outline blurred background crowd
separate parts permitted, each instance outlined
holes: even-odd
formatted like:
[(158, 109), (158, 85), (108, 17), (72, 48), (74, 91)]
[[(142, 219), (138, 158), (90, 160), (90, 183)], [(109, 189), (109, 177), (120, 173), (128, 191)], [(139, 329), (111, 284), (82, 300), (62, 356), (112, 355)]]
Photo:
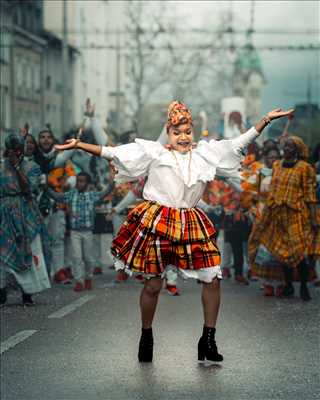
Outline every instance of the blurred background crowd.
[[(166, 142), (162, 132), (169, 102), (176, 98), (187, 103), (194, 114), (196, 140), (233, 138), (258, 121), (265, 112), (278, 106), (295, 108), (294, 119), (273, 122), (258, 142), (250, 146), (244, 158), (241, 182), (218, 178), (209, 184), (200, 206), (206, 211), (216, 226), (223, 257), (224, 278), (234, 278), (238, 284), (246, 286), (252, 280), (261, 279), (261, 288), (266, 296), (293, 296), (292, 282), (296, 280), (318, 282), (316, 271), (319, 241), (320, 112), (319, 105), (319, 3), (315, 1), (297, 2), (272, 2), (263, 1), (189, 2), (125, 1), (1, 0), (0, 100), (1, 200), (1, 282), (0, 303), (6, 304), (6, 291), (13, 275), (22, 289), (22, 300), (25, 305), (33, 305), (32, 294), (48, 288), (53, 284), (67, 284), (74, 280), (73, 290), (92, 290), (92, 277), (114, 266), (109, 249), (113, 237), (131, 206), (141, 200), (143, 182), (114, 185), (112, 168), (107, 161), (78, 151), (57, 152), (53, 145), (78, 136), (85, 142), (111, 146), (128, 143), (138, 137)], [(293, 239), (292, 246), (298, 249), (305, 239), (300, 230), (308, 231), (312, 247), (302, 258), (292, 254), (293, 270), (279, 261), (279, 250), (273, 241), (281, 239), (281, 231), (273, 232), (267, 239), (262, 231), (272, 202), (296, 209), (313, 204), (307, 224), (300, 229), (301, 221), (284, 209), (272, 218), (283, 218), (292, 225)], [(168, 275), (166, 284), (169, 294), (179, 295), (176, 276)], [(128, 279), (119, 272), (115, 277), (119, 282)], [(310, 294), (302, 290), (301, 297), (308, 301)]]

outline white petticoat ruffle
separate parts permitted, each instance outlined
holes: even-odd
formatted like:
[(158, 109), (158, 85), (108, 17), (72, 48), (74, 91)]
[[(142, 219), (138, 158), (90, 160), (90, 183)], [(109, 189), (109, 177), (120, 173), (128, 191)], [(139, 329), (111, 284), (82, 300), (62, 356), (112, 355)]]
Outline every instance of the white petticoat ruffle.
[[(168, 265), (161, 275), (161, 278), (165, 278), (168, 271), (175, 270), (181, 278), (185, 279), (189, 279), (189, 278), (198, 280), (206, 283), (210, 283), (216, 278), (222, 280), (223, 279), (220, 265), (206, 268), (202, 268), (198, 270), (182, 269), (177, 267), (173, 265)], [(115, 258), (114, 266), (116, 271), (122, 270), (130, 276), (137, 274), (142, 274), (139, 272), (134, 272), (130, 269), (119, 259)], [(145, 279), (150, 279), (156, 276), (152, 274), (146, 274), (142, 273)]]

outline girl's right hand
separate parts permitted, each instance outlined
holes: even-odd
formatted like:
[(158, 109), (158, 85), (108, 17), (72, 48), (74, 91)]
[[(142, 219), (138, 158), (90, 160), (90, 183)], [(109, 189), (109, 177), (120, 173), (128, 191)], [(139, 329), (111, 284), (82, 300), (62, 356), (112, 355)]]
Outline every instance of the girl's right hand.
[(76, 148), (80, 140), (75, 138), (67, 140), (64, 144), (60, 145), (54, 145), (54, 148), (58, 150), (67, 150)]

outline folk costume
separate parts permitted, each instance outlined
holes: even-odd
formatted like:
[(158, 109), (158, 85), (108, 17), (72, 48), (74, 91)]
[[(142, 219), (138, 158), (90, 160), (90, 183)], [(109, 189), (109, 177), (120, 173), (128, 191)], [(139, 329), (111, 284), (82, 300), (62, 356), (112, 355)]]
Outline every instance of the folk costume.
[[(196, 206), (203, 194), (207, 183), (213, 180), (216, 174), (227, 177), (239, 176), (240, 163), (245, 147), (259, 135), (254, 127), (235, 139), (217, 141), (213, 139), (209, 141), (201, 140), (196, 148), (184, 154), (173, 150), (168, 150), (160, 143), (136, 138), (135, 143), (114, 147), (102, 147), (101, 156), (112, 161), (117, 171), (116, 182), (134, 181), (142, 177), (148, 177), (143, 192), (144, 202), (132, 210), (123, 224), (113, 242), (111, 250), (116, 259), (116, 269), (124, 269), (129, 273), (136, 272), (143, 273), (146, 277), (163, 276), (167, 267), (174, 265), (183, 276), (198, 279), (204, 282), (211, 282), (214, 278), (222, 279), (220, 264), (220, 253), (215, 241), (216, 232), (214, 226), (203, 211)], [(169, 108), (167, 127), (188, 123), (192, 124), (191, 114), (184, 104), (174, 101)]]
[[(50, 257), (49, 240), (43, 220), (35, 200), (39, 184), (40, 172), (39, 166), (35, 162), (22, 159), (17, 168), (13, 167), (7, 157), (1, 162), (0, 174), (0, 288), (0, 305), (4, 305), (7, 299), (6, 289), (8, 274), (13, 275), (22, 290), (22, 296), (23, 304), (28, 305), (34, 304), (30, 295), (40, 292), (51, 287), (48, 276), (46, 262)], [(19, 136), (11, 135), (5, 140), (6, 151), (13, 150), (19, 146), (23, 151), (24, 142)], [(28, 189), (23, 191), (17, 175), (17, 169), (21, 170), (28, 182)]]
[(246, 146), (255, 139), (271, 120), (291, 115), (294, 110), (284, 111), (279, 108), (272, 111), (247, 132), (232, 140), (220, 140), (200, 141), (197, 147), (192, 151), (192, 120), (191, 113), (183, 103), (174, 102), (169, 106), (167, 128), (170, 145), (165, 147), (160, 143), (136, 138), (135, 142), (117, 147), (105, 147), (84, 143), (74, 138), (64, 145), (57, 145), (56, 148), (62, 150), (77, 148), (112, 161), (117, 172), (116, 181), (121, 182), (135, 181), (143, 177), (147, 178), (143, 191), (144, 202), (133, 209), (121, 227), (112, 245), (112, 251), (117, 261), (117, 267), (132, 273), (136, 271), (154, 279), (146, 279), (140, 297), (142, 332), (139, 344), (138, 358), (140, 362), (151, 362), (153, 357), (153, 343), (152, 324), (162, 284), (161, 278), (167, 267), (173, 265), (182, 273), (203, 282), (202, 289), (202, 300), (204, 315), (203, 333), (198, 342), (198, 362), (220, 362), (224, 358), (218, 351), (215, 340), (215, 331), (220, 301), (220, 290), (219, 281), (222, 277), (220, 266), (220, 253), (215, 242), (216, 232), (214, 226), (203, 212), (196, 206), (203, 195), (207, 183), (213, 180), (216, 175), (240, 178), (239, 172), (241, 159)]
[[(289, 136), (297, 148), (299, 157), (297, 161), (289, 165), (283, 160), (276, 161), (273, 165), (273, 173), (267, 200), (258, 224), (254, 228), (249, 241), (249, 257), (256, 275), (265, 279), (283, 280), (289, 272), (292, 280), (305, 280), (312, 278), (313, 268), (307, 268), (305, 260), (307, 256), (319, 256), (319, 235), (312, 230), (311, 219), (309, 204), (316, 204), (316, 178), (314, 170), (311, 165), (306, 162), (308, 155), (308, 148), (299, 137)], [(268, 268), (261, 264), (262, 250), (274, 258), (273, 268), (268, 262)]]

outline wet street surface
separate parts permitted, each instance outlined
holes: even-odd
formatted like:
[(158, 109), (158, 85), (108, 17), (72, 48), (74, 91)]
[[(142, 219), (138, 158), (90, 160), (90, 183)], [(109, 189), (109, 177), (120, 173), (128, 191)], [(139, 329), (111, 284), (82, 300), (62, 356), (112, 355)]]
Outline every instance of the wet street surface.
[(258, 282), (251, 283), (249, 287), (240, 286), (229, 280), (222, 282), (222, 305), (216, 335), (218, 347), (225, 359), (221, 365), (206, 367), (197, 363), (197, 342), (202, 331), (202, 312), (200, 298), (200, 285), (193, 281), (179, 282), (181, 297), (173, 297), (162, 291), (154, 324), (154, 360), (152, 364), (139, 364), (137, 360), (137, 347), (140, 334), (140, 317), (138, 305), (141, 283), (131, 279), (123, 283), (113, 283), (114, 272), (109, 270), (106, 274), (95, 278), (93, 290), (75, 294), (71, 285), (56, 285), (50, 290), (35, 296), (36, 306), (24, 309), (20, 304), (20, 293), (11, 291), (7, 304), (1, 311), (1, 400), (133, 400), (137, 399), (164, 400), (178, 399), (263, 400), (301, 399), (310, 400), (319, 398), (319, 318), (320, 290), (310, 286), (312, 301), (304, 304), (297, 296), (293, 299), (266, 298), (262, 296)]

